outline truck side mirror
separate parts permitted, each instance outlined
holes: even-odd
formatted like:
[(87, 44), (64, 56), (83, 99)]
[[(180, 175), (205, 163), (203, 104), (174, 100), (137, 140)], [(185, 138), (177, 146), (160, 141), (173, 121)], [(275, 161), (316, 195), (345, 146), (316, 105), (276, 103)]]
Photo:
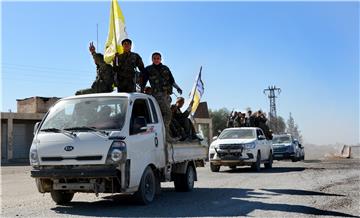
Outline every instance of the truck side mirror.
[(33, 132), (34, 136), (39, 127), (40, 123), (41, 122), (36, 122), (34, 126)]
[(258, 140), (265, 140), (267, 138), (263, 135), (259, 135), (258, 138)]
[(145, 118), (145, 117), (140, 116), (142, 117), (136, 117), (133, 122), (132, 132), (133, 134), (137, 134), (143, 132), (144, 132), (148, 129), (146, 128), (147, 126), (147, 122)]
[(215, 136), (211, 139), (213, 140), (217, 140), (218, 136)]

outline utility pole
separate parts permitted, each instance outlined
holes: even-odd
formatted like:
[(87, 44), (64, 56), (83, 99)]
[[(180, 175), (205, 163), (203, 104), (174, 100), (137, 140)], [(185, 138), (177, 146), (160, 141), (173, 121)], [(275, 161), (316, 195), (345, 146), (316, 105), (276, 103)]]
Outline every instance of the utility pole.
[(277, 94), (279, 95), (281, 91), (281, 89), (276, 87), (277, 86), (270, 86), (266, 89), (264, 89), (263, 93), (268, 96), (268, 97), (270, 101), (270, 120), (277, 117), (276, 112), (276, 104), (275, 99), (278, 97)]

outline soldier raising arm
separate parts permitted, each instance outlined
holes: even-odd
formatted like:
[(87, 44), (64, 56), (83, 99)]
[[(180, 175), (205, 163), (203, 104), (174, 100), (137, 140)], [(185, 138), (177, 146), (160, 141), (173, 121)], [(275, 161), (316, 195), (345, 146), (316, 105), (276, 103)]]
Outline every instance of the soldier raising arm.
[(76, 95), (94, 93), (112, 92), (113, 90), (112, 85), (114, 82), (114, 75), (113, 70), (111, 65), (105, 63), (103, 56), (101, 53), (96, 53), (96, 51), (95, 47), (91, 41), (89, 48), (89, 50), (93, 57), (94, 61), (96, 65), (96, 73), (97, 71), (96, 79), (93, 83), (91, 87), (91, 88), (80, 90), (76, 92)]

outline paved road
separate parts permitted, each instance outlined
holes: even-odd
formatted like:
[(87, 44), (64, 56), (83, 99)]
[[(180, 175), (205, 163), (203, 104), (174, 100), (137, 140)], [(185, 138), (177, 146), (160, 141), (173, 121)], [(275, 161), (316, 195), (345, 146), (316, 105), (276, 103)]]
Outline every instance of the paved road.
[(198, 176), (199, 180), (196, 184), (196, 189), (190, 193), (178, 193), (174, 191), (172, 183), (163, 184), (162, 194), (149, 206), (138, 206), (122, 196), (118, 195), (101, 195), (97, 197), (93, 194), (76, 194), (72, 202), (67, 206), (58, 206), (53, 203), (49, 194), (44, 195), (37, 192), (33, 179), (29, 175), (30, 167), (18, 166), (1, 167), (2, 172), (1, 193), (2, 217), (12, 217), (23, 216), (30, 217), (81, 216), (86, 217), (93, 216), (112, 217), (125, 216), (158, 217), (201, 216), (240, 216), (285, 217), (322, 215), (338, 217), (360, 215), (359, 202), (360, 181), (359, 160), (348, 160), (308, 161), (295, 163), (289, 162), (275, 162), (273, 169), (255, 173), (246, 168), (239, 168), (232, 171), (225, 167), (218, 173), (211, 173), (208, 167), (198, 169)]

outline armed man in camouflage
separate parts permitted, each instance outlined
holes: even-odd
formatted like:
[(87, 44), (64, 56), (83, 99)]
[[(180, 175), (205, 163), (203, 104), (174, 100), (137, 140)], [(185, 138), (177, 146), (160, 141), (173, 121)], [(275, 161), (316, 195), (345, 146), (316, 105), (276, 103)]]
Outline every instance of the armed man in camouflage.
[(142, 73), (144, 70), (144, 65), (140, 55), (131, 51), (132, 41), (129, 39), (123, 39), (122, 44), (124, 51), (122, 54), (116, 54), (114, 59), (113, 68), (114, 66), (116, 84), (118, 92), (136, 92), (136, 85), (139, 81), (139, 74), (136, 69), (137, 67)]
[(169, 68), (161, 63), (161, 54), (157, 52), (152, 54), (152, 60), (153, 64), (146, 67), (145, 71), (141, 75), (141, 89), (143, 90), (148, 80), (152, 89), (152, 94), (157, 101), (160, 107), (164, 121), (164, 123), (166, 130), (167, 140), (171, 142), (174, 140), (170, 137), (170, 133), (169, 126), (171, 121), (172, 113), (170, 107), (171, 102), (169, 100), (170, 96), (173, 92), (173, 87), (175, 87), (178, 93), (182, 95), (182, 91), (178, 85), (176, 84), (172, 74)]
[(96, 53), (96, 51), (95, 47), (91, 41), (89, 48), (89, 52), (90, 51), (93, 57), (97, 70), (97, 74), (96, 79), (93, 83), (91, 87), (91, 88), (80, 90), (75, 93), (75, 95), (87, 94), (94, 93), (98, 93), (111, 92), (113, 91), (114, 75), (113, 70), (111, 65), (105, 63), (103, 56), (101, 53)]

